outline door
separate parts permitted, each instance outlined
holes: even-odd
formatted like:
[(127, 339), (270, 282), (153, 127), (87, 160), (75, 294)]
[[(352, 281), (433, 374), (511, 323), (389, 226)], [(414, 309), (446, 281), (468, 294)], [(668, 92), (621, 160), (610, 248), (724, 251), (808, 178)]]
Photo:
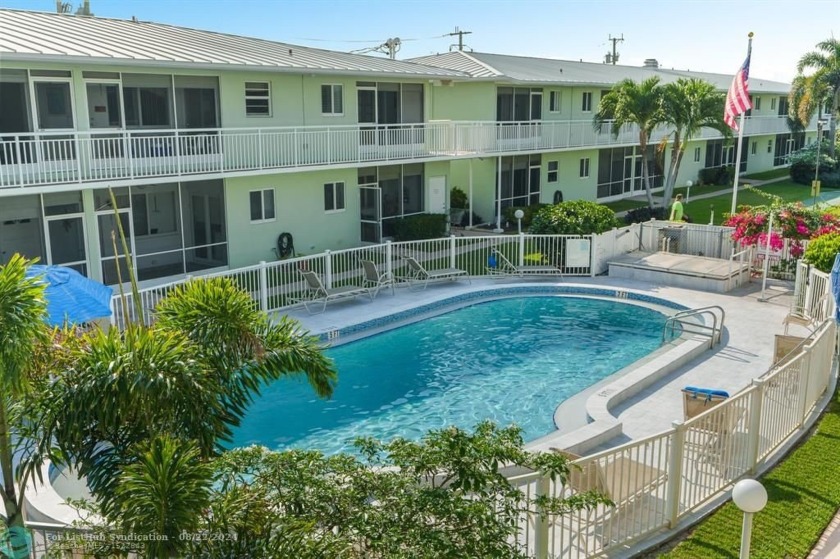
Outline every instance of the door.
[(38, 143), (40, 152), (40, 161), (71, 162), (76, 158), (73, 136), (69, 134), (54, 134), (54, 132), (72, 132), (75, 128), (73, 101), (70, 80), (59, 80), (53, 79), (45, 80), (33, 79), (31, 86), (32, 97), (35, 101), (34, 106), (34, 122), (38, 131), (49, 133), (41, 137)]
[(381, 189), (377, 187), (360, 187), (360, 213), (361, 235), (361, 242), (367, 242), (378, 243), (381, 239)]
[(47, 231), (46, 238), (49, 260), (49, 264), (70, 267), (84, 275), (88, 276), (86, 253), (86, 238), (84, 216), (80, 214), (69, 214), (58, 216), (50, 216), (46, 218), (46, 227)]
[(429, 177), (428, 199), (426, 205), (429, 213), (446, 213), (446, 176)]
[(119, 209), (119, 219), (131, 254), (126, 255), (120, 237), (116, 219), (113, 210), (97, 215), (97, 225), (100, 248), (100, 257), (103, 283), (110, 285), (129, 282), (129, 278), (126, 257), (134, 258), (134, 238), (132, 234), (132, 217), (130, 208)]
[(123, 158), (125, 153), (122, 134), (118, 132), (124, 129), (124, 122), (121, 86), (119, 82), (86, 82), (87, 107), (90, 127), (92, 132), (89, 148), (93, 168), (109, 168), (116, 164), (115, 160)]
[(358, 121), (360, 125), (360, 145), (370, 145), (375, 144), (376, 140), (375, 126), (377, 122), (377, 96), (375, 87), (359, 87), (357, 92), (358, 112)]

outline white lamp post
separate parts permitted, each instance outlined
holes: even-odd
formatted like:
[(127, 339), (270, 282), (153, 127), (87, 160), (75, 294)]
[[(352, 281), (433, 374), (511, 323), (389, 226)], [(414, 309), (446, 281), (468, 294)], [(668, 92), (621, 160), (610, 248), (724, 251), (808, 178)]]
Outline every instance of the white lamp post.
[(768, 498), (766, 490), (761, 483), (753, 479), (745, 479), (736, 483), (732, 491), (732, 497), (736, 506), (744, 512), (740, 555), (740, 559), (749, 559), (752, 524), (753, 515), (761, 510), (766, 506)]
[(686, 200), (685, 198), (686, 205), (689, 201), (690, 195), (690, 189), (693, 184), (694, 183), (690, 180), (689, 179), (686, 183), (687, 190), (686, 195)]
[(522, 233), (521, 221), (524, 216), (524, 214), (523, 210), (519, 209), (517, 209), (514, 214), (514, 215), (518, 222), (518, 233)]
[(821, 119), (817, 119), (817, 146), (816, 153), (815, 176), (812, 186), (812, 197), (813, 195), (812, 205), (816, 205), (816, 198), (819, 193), (820, 187), (819, 173), (820, 161), (820, 151), (822, 135), (822, 129), (825, 122)]

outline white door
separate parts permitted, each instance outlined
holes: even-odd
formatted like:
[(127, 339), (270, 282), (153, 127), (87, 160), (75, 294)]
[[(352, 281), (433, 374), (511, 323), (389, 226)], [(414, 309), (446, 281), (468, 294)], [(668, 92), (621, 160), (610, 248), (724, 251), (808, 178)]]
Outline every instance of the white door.
[(446, 182), (446, 176), (436, 176), (429, 178), (427, 193), (426, 207), (429, 213), (435, 214), (446, 213), (447, 209)]

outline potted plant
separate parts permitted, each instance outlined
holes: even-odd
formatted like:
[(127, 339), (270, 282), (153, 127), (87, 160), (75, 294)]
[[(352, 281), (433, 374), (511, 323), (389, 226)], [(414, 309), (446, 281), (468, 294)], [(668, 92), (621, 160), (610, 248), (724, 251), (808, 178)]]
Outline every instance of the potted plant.
[(450, 192), (450, 223), (457, 226), (461, 225), (464, 216), (469, 209), (469, 201), (465, 192), (457, 186), (453, 186)]

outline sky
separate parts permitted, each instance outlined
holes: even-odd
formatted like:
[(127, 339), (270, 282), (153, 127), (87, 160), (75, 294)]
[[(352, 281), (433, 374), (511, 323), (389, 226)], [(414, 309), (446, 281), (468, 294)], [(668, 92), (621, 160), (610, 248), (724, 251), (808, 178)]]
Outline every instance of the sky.
[[(96, 16), (144, 20), (260, 38), (339, 51), (373, 49), (392, 38), (401, 38), (398, 60), (448, 51), (458, 38), (448, 35), (458, 29), (471, 32), (463, 37), (467, 49), (484, 52), (598, 62), (613, 48), (609, 37), (624, 37), (617, 45), (620, 65), (641, 66), (646, 58), (656, 58), (664, 68), (734, 74), (746, 57), (749, 31), (754, 33), (750, 75), (770, 80), (790, 82), (796, 73), (796, 61), (823, 39), (840, 36), (840, 0), (457, 0), (116, 0), (91, 0), (91, 10)], [(1, 7), (55, 12), (56, 0), (0, 0)], [(75, 10), (83, 0), (68, 0)]]

